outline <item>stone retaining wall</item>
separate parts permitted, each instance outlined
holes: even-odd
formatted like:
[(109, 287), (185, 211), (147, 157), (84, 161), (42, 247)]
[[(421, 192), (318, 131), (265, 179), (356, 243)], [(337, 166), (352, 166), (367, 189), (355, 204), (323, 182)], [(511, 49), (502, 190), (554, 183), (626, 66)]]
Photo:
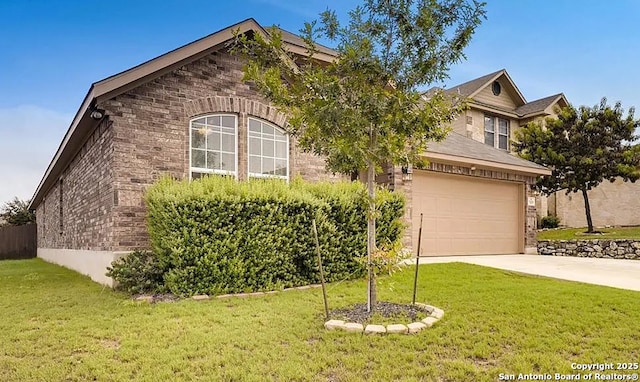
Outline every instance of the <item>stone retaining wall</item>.
[(609, 240), (601, 239), (594, 239), (592, 240), (558, 240), (552, 241), (546, 240), (538, 242), (538, 253), (542, 255), (565, 256), (584, 257), (607, 258), (640, 260), (640, 241), (636, 240), (622, 239), (613, 239)]

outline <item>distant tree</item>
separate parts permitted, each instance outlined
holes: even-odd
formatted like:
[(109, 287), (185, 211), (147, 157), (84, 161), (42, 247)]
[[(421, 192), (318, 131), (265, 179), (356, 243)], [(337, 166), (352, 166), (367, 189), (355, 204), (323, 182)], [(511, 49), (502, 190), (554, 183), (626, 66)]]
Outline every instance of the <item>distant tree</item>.
[(544, 125), (539, 123), (531, 123), (516, 132), (516, 141), (514, 147), (521, 157), (548, 167), (552, 170), (552, 175), (539, 180), (536, 187), (547, 195), (560, 190), (566, 190), (567, 194), (580, 191), (584, 199), (585, 211), (588, 228), (588, 232), (594, 232), (590, 206), (587, 191), (606, 180), (613, 181), (619, 177), (626, 181), (635, 182), (640, 176), (640, 147), (632, 144), (639, 138), (633, 134), (640, 124), (640, 120), (634, 119), (634, 108), (630, 108), (626, 117), (619, 101), (613, 108), (608, 105), (606, 98), (602, 98), (600, 104), (593, 107), (582, 106), (577, 109), (571, 106), (560, 109), (557, 118), (547, 118)]
[(23, 201), (16, 197), (12, 201), (6, 202), (0, 210), (0, 225), (10, 225), (14, 226), (23, 225), (31, 223), (35, 223), (35, 212), (28, 210), (29, 201)]
[[(290, 133), (297, 135), (303, 150), (324, 156), (328, 170), (345, 174), (366, 173), (370, 200), (368, 217), (368, 263), (369, 275), (368, 310), (375, 304), (376, 298), (372, 255), (376, 250), (375, 227), (375, 175), (387, 164), (408, 164), (418, 162), (428, 142), (443, 139), (447, 132), (446, 126), (462, 111), (462, 105), (455, 105), (440, 92), (432, 94), (428, 100), (423, 97), (419, 88), (446, 78), (449, 66), (464, 59), (463, 51), (485, 14), (484, 4), (473, 0), (366, 0), (349, 13), (350, 19), (346, 25), (341, 25), (335, 13), (328, 10), (322, 13), (320, 22), (306, 23), (302, 32), (310, 57), (305, 60), (287, 53), (277, 28), (270, 28), (267, 36), (238, 36), (240, 51), (250, 59), (245, 69), (245, 79), (254, 83), (262, 94), (289, 116)], [(330, 64), (319, 64), (315, 58), (318, 37), (325, 37), (336, 44), (337, 58)]]

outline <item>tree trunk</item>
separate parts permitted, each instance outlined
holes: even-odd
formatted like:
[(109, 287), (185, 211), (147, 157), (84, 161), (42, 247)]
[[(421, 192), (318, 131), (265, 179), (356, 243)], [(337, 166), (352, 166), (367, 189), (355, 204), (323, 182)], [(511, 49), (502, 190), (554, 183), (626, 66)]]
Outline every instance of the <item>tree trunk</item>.
[(582, 188), (584, 189), (581, 189), (584, 201), (585, 206), (585, 210), (588, 228), (588, 232), (590, 233), (594, 232), (593, 224), (591, 216), (591, 212), (590, 207), (588, 196), (586, 188)]
[(373, 254), (375, 251), (376, 244), (375, 203), (375, 184), (374, 180), (375, 176), (375, 168), (373, 163), (369, 160), (367, 171), (367, 184), (369, 200), (369, 210), (367, 216), (367, 254), (368, 286), (367, 311), (370, 312), (375, 306), (377, 297), (376, 292), (375, 273), (373, 267)]
[[(376, 290), (375, 273), (373, 265), (373, 258), (376, 248), (376, 230), (375, 213), (376, 209), (375, 202), (375, 164), (373, 158), (367, 158), (367, 184), (369, 200), (369, 205), (367, 217), (367, 257), (368, 285), (367, 312), (371, 312), (375, 306), (377, 295)], [(369, 125), (369, 156), (373, 153), (377, 144), (377, 139), (375, 130), (373, 125)]]

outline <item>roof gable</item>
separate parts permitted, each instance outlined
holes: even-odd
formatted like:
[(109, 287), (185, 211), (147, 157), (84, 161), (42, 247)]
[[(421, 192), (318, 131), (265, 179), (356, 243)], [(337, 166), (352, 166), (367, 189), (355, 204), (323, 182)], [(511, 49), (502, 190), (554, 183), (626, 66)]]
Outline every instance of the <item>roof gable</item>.
[[(233, 38), (235, 33), (242, 33), (253, 32), (267, 35), (268, 33), (255, 19), (251, 18), (225, 28), (152, 59), (134, 67), (96, 82), (92, 85), (93, 95), (99, 102), (105, 99), (109, 99), (139, 85), (141, 81), (145, 82), (169, 72), (178, 67), (194, 61), (224, 47), (227, 42)], [(300, 55), (307, 55), (307, 49), (302, 38), (282, 29), (278, 28), (282, 35), (282, 41), (289, 52)], [(331, 61), (338, 54), (331, 49), (321, 45), (317, 45), (318, 50), (313, 58), (325, 61)]]
[[(185, 45), (124, 71), (103, 79), (92, 84), (63, 139), (38, 186), (31, 200), (30, 209), (34, 209), (39, 205), (48, 189), (55, 183), (56, 179), (72, 158), (84, 141), (85, 137), (90, 133), (97, 123), (91, 116), (96, 104), (114, 97), (161, 76), (184, 65), (197, 60), (225, 47), (227, 42), (233, 38), (235, 33), (245, 33), (252, 32), (267, 35), (268, 33), (255, 19), (249, 18)], [(285, 48), (290, 52), (299, 55), (309, 55), (303, 39), (287, 31), (281, 30)], [(331, 62), (338, 56), (336, 52), (324, 46), (318, 45), (314, 58), (321, 61)]]
[(521, 106), (516, 109), (516, 113), (521, 117), (530, 117), (542, 114), (548, 115), (554, 113), (553, 108), (556, 106), (561, 107), (565, 107), (569, 105), (567, 100), (563, 93), (553, 95), (533, 101)]
[(493, 79), (500, 74), (506, 70), (502, 69), (497, 71), (475, 79), (455, 86), (453, 86), (446, 90), (447, 93), (457, 94), (463, 97), (469, 97), (487, 84), (493, 81)]
[(491, 86), (497, 80), (509, 96), (513, 104), (516, 107), (526, 104), (526, 100), (509, 75), (505, 69), (500, 70), (470, 81), (452, 87), (447, 90), (448, 93), (457, 95), (473, 99), (482, 93), (487, 91), (491, 92)]

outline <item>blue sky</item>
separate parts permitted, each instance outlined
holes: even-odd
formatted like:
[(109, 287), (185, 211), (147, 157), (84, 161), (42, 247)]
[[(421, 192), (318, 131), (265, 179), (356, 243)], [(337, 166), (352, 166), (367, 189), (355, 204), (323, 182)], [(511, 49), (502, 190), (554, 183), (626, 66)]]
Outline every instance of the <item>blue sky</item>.
[[(264, 26), (276, 24), (294, 33), (328, 7), (343, 15), (360, 2), (355, 0), (325, 1), (247, 0), (243, 1), (187, 0), (113, 0), (108, 2), (31, 0), (0, 0), (0, 204), (16, 196), (24, 200), (31, 197), (91, 83), (124, 70), (251, 16)], [(487, 0), (487, 18), (479, 28), (466, 52), (467, 60), (452, 67), (449, 80), (440, 85), (452, 86), (503, 68), (507, 70), (528, 101), (561, 92), (575, 105), (594, 105), (605, 95), (611, 103), (620, 100), (625, 108), (640, 105), (640, 76), (637, 69), (640, 53), (640, 1), (632, 0)]]

